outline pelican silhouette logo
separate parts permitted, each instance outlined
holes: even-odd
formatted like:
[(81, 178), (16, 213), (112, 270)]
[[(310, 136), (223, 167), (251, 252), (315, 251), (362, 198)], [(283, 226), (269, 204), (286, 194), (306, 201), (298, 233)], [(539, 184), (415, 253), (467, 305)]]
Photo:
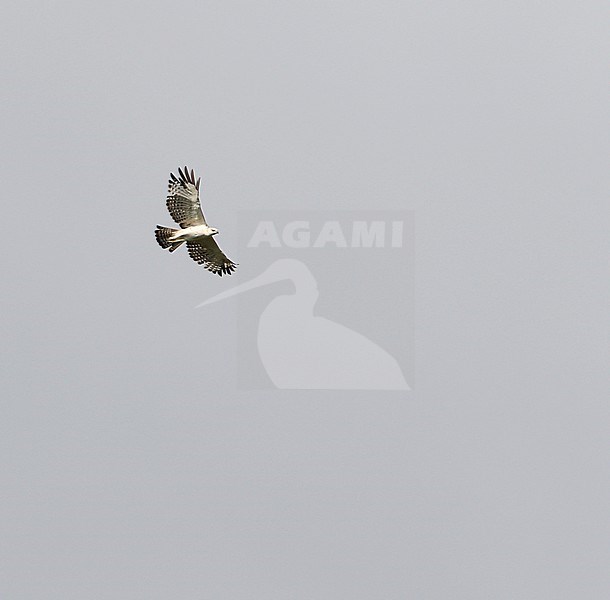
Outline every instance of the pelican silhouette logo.
[(262, 312), (258, 323), (257, 346), (264, 367), (275, 386), (282, 389), (410, 389), (396, 360), (388, 353), (365, 336), (347, 327), (326, 318), (314, 315), (314, 307), (318, 297), (317, 283), (311, 272), (303, 262), (295, 259), (279, 259), (259, 276), (245, 283), (224, 292), (204, 302), (199, 306), (204, 306), (260, 286), (283, 280), (290, 280), (294, 285), (295, 293), (274, 298)]
[[(240, 226), (242, 277), (251, 272), (246, 281), (209, 298), (198, 306), (213, 311), (210, 305), (236, 297), (238, 326), (237, 373), (246, 378), (241, 387), (249, 388), (367, 390), (410, 390), (412, 359), (412, 310), (413, 290), (412, 213), (391, 214), (383, 221), (378, 213), (365, 220), (359, 215), (273, 211), (271, 214), (247, 212)], [(356, 240), (355, 244), (343, 244), (343, 240)]]

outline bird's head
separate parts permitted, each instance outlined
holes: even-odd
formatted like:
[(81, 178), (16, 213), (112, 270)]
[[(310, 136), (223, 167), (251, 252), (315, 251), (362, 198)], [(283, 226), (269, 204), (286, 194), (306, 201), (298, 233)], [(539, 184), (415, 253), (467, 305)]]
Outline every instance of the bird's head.
[(209, 235), (211, 236), (215, 235), (219, 233), (219, 230), (215, 228), (211, 227), (209, 229)]

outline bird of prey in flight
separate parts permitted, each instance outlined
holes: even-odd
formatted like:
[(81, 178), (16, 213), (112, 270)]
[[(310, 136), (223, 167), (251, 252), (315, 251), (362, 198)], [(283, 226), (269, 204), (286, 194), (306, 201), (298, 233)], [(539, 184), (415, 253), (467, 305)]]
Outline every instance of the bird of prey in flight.
[(219, 233), (218, 229), (208, 226), (201, 209), (199, 193), (201, 178), (195, 179), (194, 171), (185, 167), (184, 171), (178, 168), (179, 178), (171, 172), (168, 187), (168, 193), (166, 204), (172, 218), (179, 225), (180, 229), (169, 228), (158, 225), (155, 234), (157, 241), (161, 247), (173, 252), (186, 242), (187, 249), (191, 258), (211, 272), (220, 276), (224, 274), (229, 275), (236, 269), (237, 264), (227, 258), (215, 241), (213, 236)]

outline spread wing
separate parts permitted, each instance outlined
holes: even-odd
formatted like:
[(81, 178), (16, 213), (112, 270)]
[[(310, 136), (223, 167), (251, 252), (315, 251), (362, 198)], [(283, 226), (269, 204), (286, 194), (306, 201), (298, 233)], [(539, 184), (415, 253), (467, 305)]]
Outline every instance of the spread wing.
[(166, 204), (172, 219), (183, 228), (197, 225), (207, 225), (201, 209), (199, 196), (200, 178), (196, 180), (193, 169), (189, 172), (185, 166), (183, 173), (182, 169), (178, 169), (179, 175), (179, 179), (171, 172), (168, 187), (168, 194)]
[(187, 247), (190, 257), (198, 263), (203, 265), (208, 270), (220, 276), (224, 274), (231, 274), (236, 268), (237, 264), (230, 260), (226, 256), (219, 247), (213, 237), (209, 236), (197, 239), (197, 241), (187, 241)]

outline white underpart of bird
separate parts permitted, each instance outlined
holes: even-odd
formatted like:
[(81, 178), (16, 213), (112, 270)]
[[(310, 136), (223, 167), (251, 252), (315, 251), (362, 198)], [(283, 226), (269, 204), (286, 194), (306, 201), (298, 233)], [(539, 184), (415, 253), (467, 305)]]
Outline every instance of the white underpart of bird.
[(166, 227), (158, 225), (154, 233), (158, 243), (163, 248), (173, 252), (185, 243), (190, 257), (209, 271), (221, 276), (231, 274), (236, 268), (237, 264), (230, 260), (219, 247), (213, 237), (219, 233), (218, 229), (209, 226), (205, 219), (201, 208), (199, 195), (201, 178), (196, 179), (194, 172), (185, 167), (183, 172), (182, 168), (178, 168), (179, 178), (170, 172), (166, 205), (173, 220), (179, 225), (180, 229)]

